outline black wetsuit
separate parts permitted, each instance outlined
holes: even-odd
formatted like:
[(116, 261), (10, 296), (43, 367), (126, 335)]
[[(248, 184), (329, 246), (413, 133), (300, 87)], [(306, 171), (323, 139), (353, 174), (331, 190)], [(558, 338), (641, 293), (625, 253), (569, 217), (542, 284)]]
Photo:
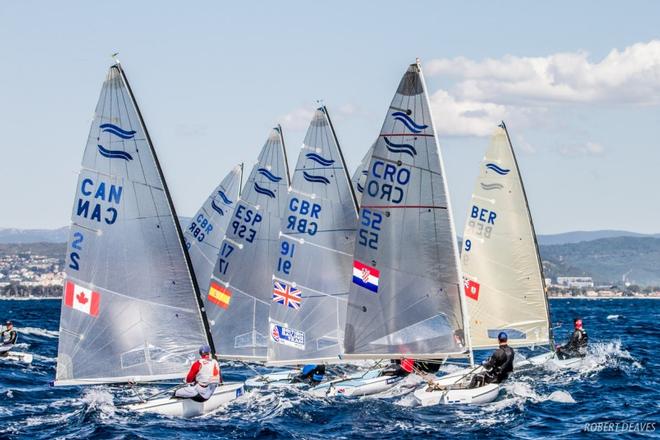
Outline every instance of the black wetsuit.
[[(17, 338), (17, 333), (14, 329), (10, 330), (6, 329), (0, 333), (0, 345), (5, 347), (9, 346), (13, 346), (16, 342)], [(9, 352), (6, 348), (0, 352), (0, 356), (7, 356)]]
[(588, 337), (587, 332), (583, 329), (575, 329), (568, 342), (557, 350), (557, 354), (560, 359), (566, 359), (578, 357), (584, 357), (586, 354), (586, 350), (588, 342)]
[(485, 373), (476, 375), (473, 377), (469, 387), (472, 388), (484, 385), (490, 383), (501, 383), (505, 381), (513, 370), (513, 363), (515, 355), (514, 349), (505, 344), (499, 347), (483, 365), (486, 370)]

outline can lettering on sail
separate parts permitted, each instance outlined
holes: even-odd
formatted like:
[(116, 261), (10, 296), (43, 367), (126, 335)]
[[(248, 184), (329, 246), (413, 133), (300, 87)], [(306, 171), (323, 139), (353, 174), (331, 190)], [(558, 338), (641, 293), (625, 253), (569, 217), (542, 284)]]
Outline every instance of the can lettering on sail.
[(118, 217), (118, 212), (117, 207), (120, 203), (123, 190), (122, 186), (112, 184), (108, 184), (102, 180), (96, 182), (90, 177), (86, 177), (81, 180), (78, 192), (79, 196), (75, 206), (75, 215), (81, 217), (98, 222), (103, 222), (109, 225), (114, 224)]

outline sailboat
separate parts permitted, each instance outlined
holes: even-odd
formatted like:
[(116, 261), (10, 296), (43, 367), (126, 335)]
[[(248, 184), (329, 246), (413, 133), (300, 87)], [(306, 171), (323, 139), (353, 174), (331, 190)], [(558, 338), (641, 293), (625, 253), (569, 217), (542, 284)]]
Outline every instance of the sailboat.
[[(267, 365), (325, 364), (341, 362), (340, 356), (343, 352), (343, 339), (353, 250), (358, 217), (357, 202), (342, 152), (326, 107), (322, 106), (316, 110), (301, 149), (288, 193), (287, 210), (281, 221), (278, 257), (274, 266), (269, 318), (269, 337)], [(258, 379), (268, 384), (292, 380), (297, 370), (263, 376)]]
[(549, 351), (517, 364), (517, 367), (529, 364), (540, 364), (552, 359), (561, 367), (579, 363), (580, 359), (557, 360), (555, 356), (546, 286), (533, 222), (520, 171), (506, 125), (502, 122), (496, 129), (480, 167), (480, 172), (474, 189), (463, 236), (462, 261), (466, 302), (470, 319), (470, 329), (473, 349), (492, 349), (498, 347), (497, 334), (502, 331), (507, 332), (509, 345), (513, 347), (528, 347), (549, 346)]
[(225, 177), (215, 189), (190, 221), (184, 233), (185, 244), (191, 259), (198, 285), (202, 288), (208, 285), (221, 245), (234, 210), (235, 203), (240, 193), (243, 174), (243, 164), (234, 167)]
[[(352, 285), (349, 295), (344, 358), (349, 359), (432, 359), (457, 357), (471, 360), (471, 347), (467, 336), (458, 253), (444, 169), (434, 127), (420, 61), (407, 68), (392, 101), (371, 157), (360, 209), (360, 224), (354, 254)], [(400, 377), (376, 374), (368, 380), (373, 384), (382, 383), (386, 385), (398, 382)], [(346, 394), (345, 384), (340, 384)]]
[(204, 298), (212, 336), (215, 342), (219, 359), (262, 363), (267, 360), (269, 325), (268, 319), (273, 289), (272, 270), (280, 254), (279, 234), (281, 218), (286, 214), (287, 192), (291, 183), (281, 126), (272, 129), (234, 207), (225, 236), (221, 244), (210, 282), (205, 286), (207, 293)]
[[(110, 69), (102, 88), (86, 146), (76, 188), (66, 258), (64, 295), (62, 301), (55, 386), (121, 383), (139, 383), (184, 378), (201, 344), (213, 346), (190, 258), (184, 246), (183, 234), (152, 142), (122, 66), (117, 61)], [(169, 398), (152, 399), (128, 406), (130, 410), (180, 416), (196, 416), (215, 409), (243, 393), (242, 383), (220, 384), (210, 399), (203, 403)]]

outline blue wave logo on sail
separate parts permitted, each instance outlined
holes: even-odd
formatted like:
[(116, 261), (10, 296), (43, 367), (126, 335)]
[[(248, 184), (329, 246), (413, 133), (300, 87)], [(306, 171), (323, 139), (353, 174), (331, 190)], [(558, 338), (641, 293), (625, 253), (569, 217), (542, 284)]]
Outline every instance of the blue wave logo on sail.
[(304, 179), (310, 182), (315, 183), (322, 183), (326, 185), (330, 183), (329, 179), (323, 176), (318, 176), (312, 175), (308, 173), (305, 171), (303, 171), (303, 175)]
[(276, 196), (274, 192), (268, 189), (261, 186), (255, 182), (254, 184), (254, 188), (257, 193), (265, 195), (272, 198), (276, 198)]
[(364, 188), (359, 182), (357, 184), (357, 188), (358, 192), (362, 193), (364, 192)]
[(404, 112), (398, 111), (391, 114), (395, 120), (402, 122), (411, 132), (415, 133), (419, 133), (429, 127), (426, 125), (422, 125), (418, 124), (407, 114)]
[(107, 158), (112, 159), (122, 159), (128, 161), (133, 160), (133, 157), (127, 152), (119, 150), (111, 150), (107, 149), (102, 146), (97, 144), (98, 150), (101, 155)]
[(211, 205), (212, 209), (214, 210), (221, 215), (224, 216), (224, 212), (222, 208), (220, 206), (216, 205), (214, 200), (212, 200)]
[(325, 167), (330, 166), (335, 163), (335, 161), (330, 159), (326, 159), (319, 155), (314, 153), (309, 153), (305, 156), (309, 159)]
[(493, 163), (488, 163), (484, 166), (489, 169), (500, 175), (506, 175), (511, 171), (508, 169), (504, 169)]
[(132, 139), (137, 132), (134, 130), (125, 130), (118, 126), (110, 123), (99, 125), (103, 132), (107, 132), (115, 135), (123, 139)]
[(262, 175), (268, 179), (273, 182), (278, 182), (282, 180), (282, 177), (277, 176), (275, 175), (265, 168), (261, 168), (257, 169), (258, 173)]
[(218, 190), (218, 194), (222, 200), (226, 205), (231, 205), (233, 202), (228, 198), (224, 192), (220, 190), (219, 192)]
[(386, 144), (386, 148), (393, 153), (398, 153), (407, 154), (413, 157), (417, 155), (417, 151), (412, 145), (408, 144), (399, 144), (391, 142), (387, 137), (383, 137)]
[(485, 183), (480, 183), (481, 188), (488, 191), (493, 190), (499, 190), (503, 188), (504, 187), (502, 184), (498, 183), (487, 184)]

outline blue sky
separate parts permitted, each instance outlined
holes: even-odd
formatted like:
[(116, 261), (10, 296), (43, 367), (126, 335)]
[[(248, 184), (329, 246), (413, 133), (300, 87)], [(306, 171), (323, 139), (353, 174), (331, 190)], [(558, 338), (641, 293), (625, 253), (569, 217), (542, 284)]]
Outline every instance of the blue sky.
[(113, 52), (117, 51), (130, 79), (155, 144), (179, 213), (191, 216), (222, 177), (239, 161), (252, 165), (273, 123), (282, 123), (292, 164), (317, 100), (322, 98), (331, 113), (350, 168), (354, 168), (380, 129), (388, 105), (405, 67), (417, 57), (422, 59), (446, 167), (458, 231), (462, 230), (474, 181), (492, 128), (504, 117), (518, 155), (538, 233), (553, 233), (571, 230), (622, 229), (660, 233), (657, 173), (660, 153), (660, 2), (644, 1), (527, 2), (523, 1), (412, 2), (171, 2), (7, 1), (0, 3), (0, 154), (0, 227), (51, 228), (69, 223), (76, 177), (96, 101)]

